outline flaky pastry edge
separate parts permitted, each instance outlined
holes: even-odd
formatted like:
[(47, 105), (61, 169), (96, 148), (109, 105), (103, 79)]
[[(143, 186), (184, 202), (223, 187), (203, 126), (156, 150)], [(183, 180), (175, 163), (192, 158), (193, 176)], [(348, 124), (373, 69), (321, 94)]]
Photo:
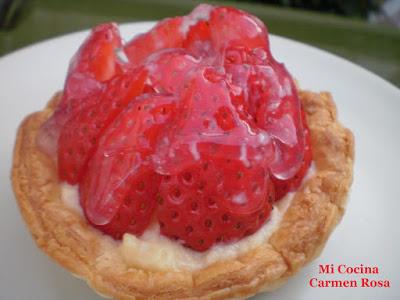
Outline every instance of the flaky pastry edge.
[(52, 114), (61, 93), (56, 94), (44, 110), (32, 114), (26, 117), (19, 127), (14, 152), (12, 171), (12, 181), (15, 194), (20, 210), (36, 244), (53, 259), (76, 276), (84, 280), (101, 295), (121, 300), (154, 298), (161, 299), (210, 299), (247, 298), (261, 291), (270, 291), (282, 285), (302, 267), (320, 254), (330, 234), (344, 214), (347, 195), (352, 182), (354, 154), (354, 139), (350, 130), (345, 128), (338, 122), (336, 108), (330, 94), (325, 92), (319, 93), (300, 91), (299, 93), (310, 130), (313, 155), (316, 171), (298, 190), (277, 229), (267, 241), (258, 247), (245, 253), (234, 259), (218, 262), (198, 271), (180, 271), (158, 272), (129, 267), (124, 261), (118, 250), (118, 243), (89, 225), (82, 215), (65, 205), (61, 200), (61, 192), (56, 169), (52, 160), (37, 148), (36, 139), (39, 128)]

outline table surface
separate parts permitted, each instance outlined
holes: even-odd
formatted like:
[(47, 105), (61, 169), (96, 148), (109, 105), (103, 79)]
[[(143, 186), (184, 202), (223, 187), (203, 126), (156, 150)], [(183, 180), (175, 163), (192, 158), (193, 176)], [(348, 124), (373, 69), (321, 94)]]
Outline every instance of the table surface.
[[(370, 70), (400, 87), (400, 30), (385, 26), (372, 25), (357, 19), (352, 19), (325, 14), (296, 10), (246, 2), (218, 1), (205, 1), (216, 4), (233, 5), (253, 13), (266, 23), (270, 32), (319, 47), (343, 57)], [(38, 41), (66, 33), (88, 28), (101, 22), (115, 21), (120, 23), (147, 20), (155, 20), (170, 16), (186, 14), (201, 1), (181, 0), (40, 0), (28, 1), (15, 28), (7, 30), (0, 30), (0, 56), (11, 51)]]

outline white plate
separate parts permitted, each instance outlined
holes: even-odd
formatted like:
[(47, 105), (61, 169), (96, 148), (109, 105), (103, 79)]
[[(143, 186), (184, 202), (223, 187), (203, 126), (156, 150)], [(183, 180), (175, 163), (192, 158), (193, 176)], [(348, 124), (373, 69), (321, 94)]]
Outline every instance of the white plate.
[[(349, 62), (320, 50), (288, 39), (272, 36), (271, 43), (275, 57), (284, 62), (303, 87), (315, 91), (326, 90), (332, 93), (337, 105), (341, 122), (353, 130), (356, 138), (356, 160), (354, 180), (350, 201), (344, 219), (332, 235), (325, 249), (319, 258), (304, 269), (284, 287), (268, 296), (268, 299), (338, 299), (343, 296), (347, 299), (393, 299), (400, 294), (400, 223), (400, 185), (399, 181), (400, 159), (400, 90), (377, 76)], [(88, 32), (78, 32), (40, 43), (15, 52), (0, 59), (0, 97), (2, 107), (0, 111), (0, 136), (1, 140), (0, 173), (1, 198), (0, 205), (0, 299), (39, 299), (43, 300), (100, 299), (84, 282), (74, 278), (37, 249), (20, 215), (12, 192), (9, 178), (13, 145), (17, 126), (27, 114), (42, 109), (54, 92), (62, 88), (69, 59)], [(338, 264), (375, 266), (379, 268), (380, 274), (369, 278), (390, 279), (392, 288), (310, 288), (308, 281), (313, 277), (332, 279), (361, 279), (358, 275), (333, 275), (319, 276), (318, 264)], [(122, 34), (126, 38), (149, 29), (152, 23), (136, 23), (122, 26)], [(256, 299), (263, 299), (266, 295), (260, 295)]]

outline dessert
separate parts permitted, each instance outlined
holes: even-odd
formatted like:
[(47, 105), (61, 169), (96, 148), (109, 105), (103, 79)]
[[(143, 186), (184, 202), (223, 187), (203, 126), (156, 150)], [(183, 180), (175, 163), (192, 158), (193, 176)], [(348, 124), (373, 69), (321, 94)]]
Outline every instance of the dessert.
[(20, 126), (15, 147), (12, 177), (14, 189), (21, 211), (39, 247), (74, 274), (84, 279), (99, 293), (118, 299), (155, 298), (215, 298), (246, 297), (278, 287), (320, 252), (331, 232), (344, 213), (347, 193), (352, 182), (353, 136), (337, 120), (335, 107), (329, 93), (315, 93), (298, 90), (285, 66), (274, 59), (270, 50), (267, 29), (257, 18), (235, 8), (200, 5), (190, 15), (163, 20), (148, 32), (122, 44), (117, 26), (112, 23), (96, 26), (71, 60), (63, 91), (55, 95), (44, 110), (28, 116)]

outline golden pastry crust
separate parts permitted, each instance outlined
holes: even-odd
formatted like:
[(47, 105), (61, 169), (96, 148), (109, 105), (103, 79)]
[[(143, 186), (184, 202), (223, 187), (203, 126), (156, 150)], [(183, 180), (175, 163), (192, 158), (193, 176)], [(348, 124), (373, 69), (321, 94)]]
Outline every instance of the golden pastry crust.
[(234, 259), (219, 262), (197, 271), (158, 272), (129, 267), (124, 261), (118, 250), (118, 243), (91, 227), (79, 213), (65, 205), (61, 198), (60, 187), (55, 166), (51, 159), (40, 151), (36, 144), (38, 129), (52, 114), (60, 94), (55, 95), (44, 110), (30, 115), (20, 125), (15, 146), (12, 173), (13, 188), (22, 214), (38, 246), (61, 265), (77, 276), (83, 279), (100, 294), (118, 299), (192, 299), (196, 298), (207, 299), (247, 298), (261, 291), (269, 291), (283, 284), (303, 266), (319, 255), (330, 234), (341, 218), (344, 212), (347, 194), (352, 182), (352, 174), (354, 155), (354, 144), (352, 132), (338, 124), (335, 105), (329, 93), (316, 93), (301, 91), (300, 96), (310, 128), (314, 162), (316, 166), (316, 173), (304, 183), (302, 187), (295, 195), (278, 228), (264, 244)]

